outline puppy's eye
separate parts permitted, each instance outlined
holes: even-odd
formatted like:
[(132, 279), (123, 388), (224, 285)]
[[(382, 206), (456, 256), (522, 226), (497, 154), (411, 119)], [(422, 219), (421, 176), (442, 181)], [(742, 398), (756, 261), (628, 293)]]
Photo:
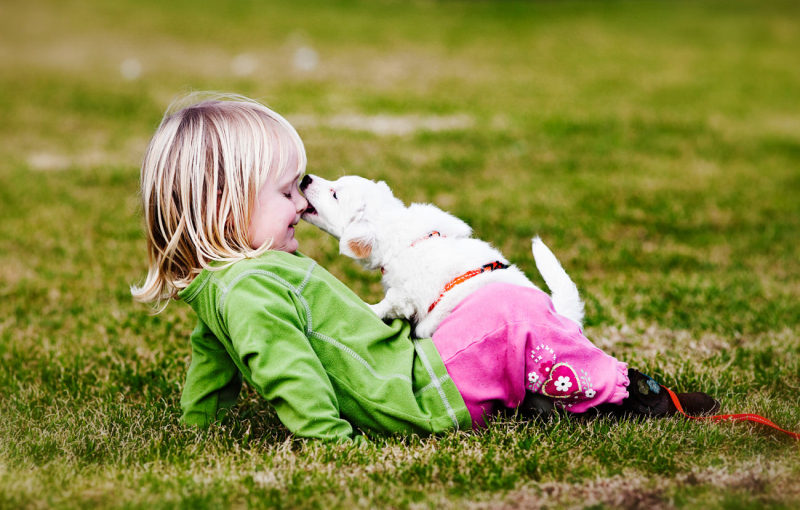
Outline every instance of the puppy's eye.
[(332, 197), (336, 200), (338, 200), (336, 192), (333, 190), (331, 190), (332, 194)]

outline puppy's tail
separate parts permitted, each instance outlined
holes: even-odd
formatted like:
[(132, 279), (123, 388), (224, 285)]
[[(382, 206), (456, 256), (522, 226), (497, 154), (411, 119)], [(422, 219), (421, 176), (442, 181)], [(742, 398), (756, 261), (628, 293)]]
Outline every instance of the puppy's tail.
[(572, 281), (552, 252), (537, 235), (532, 241), (532, 250), (537, 268), (551, 292), (551, 296), (556, 312), (570, 319), (582, 327), (584, 315), (584, 303), (580, 298), (577, 287)]

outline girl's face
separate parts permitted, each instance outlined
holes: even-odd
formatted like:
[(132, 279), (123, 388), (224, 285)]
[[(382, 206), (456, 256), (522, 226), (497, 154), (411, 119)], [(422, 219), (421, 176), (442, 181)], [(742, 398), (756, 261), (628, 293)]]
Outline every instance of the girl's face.
[[(300, 193), (298, 187), (298, 178), (290, 171), (286, 171), (283, 176), (277, 179), (269, 177), (258, 192), (256, 207), (250, 221), (249, 229), (251, 248), (258, 249), (265, 243), (272, 239), (271, 249), (294, 253), (298, 248), (300, 243), (294, 238), (295, 231), (294, 227), (299, 221), (301, 215), (308, 206), (308, 202)], [(297, 165), (297, 156), (292, 156), (294, 165)]]

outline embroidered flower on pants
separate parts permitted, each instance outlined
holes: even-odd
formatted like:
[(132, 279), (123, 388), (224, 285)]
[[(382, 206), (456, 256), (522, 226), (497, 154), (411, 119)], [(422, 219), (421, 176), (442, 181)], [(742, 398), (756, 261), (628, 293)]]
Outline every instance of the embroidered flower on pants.
[(546, 379), (553, 365), (553, 362), (548, 360), (549, 361), (543, 362), (545, 363), (540, 364), (539, 371)]
[(539, 376), (534, 372), (530, 372), (528, 375), (528, 379), (530, 383), (535, 383), (539, 380)]
[(587, 389), (585, 392), (585, 396), (588, 398), (592, 398), (596, 395), (596, 391), (592, 389)]
[(557, 390), (561, 392), (567, 392), (572, 385), (572, 383), (567, 376), (560, 376), (555, 383)]

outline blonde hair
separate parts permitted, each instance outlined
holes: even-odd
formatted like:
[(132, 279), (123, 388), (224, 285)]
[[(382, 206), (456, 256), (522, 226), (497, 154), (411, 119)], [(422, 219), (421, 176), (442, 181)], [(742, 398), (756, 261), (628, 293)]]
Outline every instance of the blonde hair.
[[(149, 263), (148, 274), (143, 285), (130, 287), (133, 297), (140, 302), (151, 303), (161, 310), (204, 269), (220, 269), (240, 260), (257, 256), (270, 249), (271, 241), (254, 250), (250, 246), (249, 226), (259, 189), (268, 178), (278, 179), (287, 171), (296, 172), (297, 178), (305, 172), (306, 156), (302, 141), (296, 131), (284, 118), (256, 101), (237, 95), (195, 93), (170, 105), (146, 150), (141, 169), (141, 193)], [(289, 168), (292, 151), (297, 153), (297, 168)]]

